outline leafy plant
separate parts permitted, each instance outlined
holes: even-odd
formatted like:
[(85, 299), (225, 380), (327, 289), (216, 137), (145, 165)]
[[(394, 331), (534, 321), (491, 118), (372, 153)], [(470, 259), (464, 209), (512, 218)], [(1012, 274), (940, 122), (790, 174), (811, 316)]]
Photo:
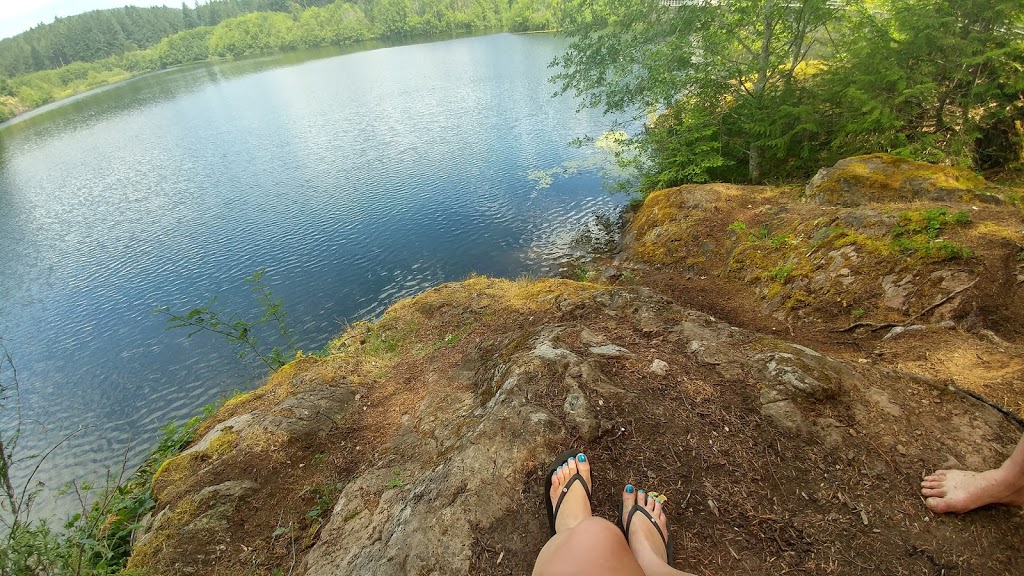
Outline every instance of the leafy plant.
[(573, 265), (570, 271), (570, 277), (575, 280), (581, 282), (588, 282), (593, 277), (595, 273), (590, 264), (584, 261), (576, 261)]
[[(137, 471), (127, 474), (128, 445), (118, 472), (109, 472), (102, 486), (78, 480), (68, 483), (60, 492), (76, 499), (79, 509), (64, 522), (62, 531), (53, 529), (48, 520), (33, 517), (32, 504), (38, 493), (33, 484), (35, 474), (44, 460), (74, 434), (69, 435), (42, 455), (20, 456), (16, 454), (17, 441), (21, 433), (21, 419), (17, 396), (17, 372), (10, 354), (0, 341), (0, 410), (15, 410), (15, 427), (13, 433), (0, 434), (0, 491), (3, 501), (0, 511), (0, 519), (6, 530), (0, 552), (0, 574), (100, 576), (121, 574), (131, 552), (132, 535), (141, 527), (141, 519), (156, 506), (150, 491), (152, 475), (166, 459), (182, 450), (193, 438), (203, 416), (195, 416), (180, 426), (170, 424), (162, 430), (163, 435), (152, 453)], [(16, 486), (12, 480), (12, 467), (24, 463), (34, 468), (22, 485)], [(216, 408), (205, 407), (202, 413), (208, 415)]]
[(773, 236), (770, 240), (770, 245), (774, 248), (780, 248), (788, 243), (790, 239), (790, 235), (787, 233), (776, 236)]
[(345, 487), (345, 483), (331, 483), (329, 484), (323, 484), (307, 488), (304, 492), (312, 494), (315, 499), (315, 503), (313, 507), (308, 510), (305, 516), (308, 520), (314, 520), (319, 519), (324, 512), (330, 510), (334, 505), (338, 495)]
[(793, 271), (794, 267), (788, 264), (786, 265), (781, 265), (776, 267), (769, 272), (769, 276), (774, 280), (778, 282), (785, 282), (789, 277)]
[[(226, 340), (240, 347), (238, 357), (244, 358), (251, 354), (255, 356), (271, 370), (276, 370), (288, 362), (289, 358), (295, 356), (295, 339), (292, 332), (285, 323), (287, 313), (281, 299), (274, 299), (271, 289), (264, 283), (265, 269), (261, 269), (243, 281), (249, 285), (255, 301), (260, 305), (263, 313), (258, 319), (252, 321), (242, 318), (236, 313), (226, 315), (216, 309), (216, 296), (204, 306), (194, 308), (183, 314), (174, 313), (166, 306), (156, 308), (153, 312), (167, 316), (168, 330), (182, 328), (189, 329), (188, 339), (201, 331), (224, 336)], [(260, 338), (256, 334), (258, 328), (267, 325), (273, 326), (281, 337), (287, 340), (287, 352), (276, 346), (268, 350), (263, 349)]]
[(940, 233), (945, 229), (952, 226), (963, 226), (972, 222), (971, 215), (965, 211), (959, 211), (950, 215), (947, 209), (939, 207), (920, 211), (907, 211), (900, 214), (898, 224), (892, 231), (893, 245), (897, 250), (908, 253), (917, 253), (941, 260), (965, 259), (971, 256), (970, 250), (949, 241), (939, 239)]

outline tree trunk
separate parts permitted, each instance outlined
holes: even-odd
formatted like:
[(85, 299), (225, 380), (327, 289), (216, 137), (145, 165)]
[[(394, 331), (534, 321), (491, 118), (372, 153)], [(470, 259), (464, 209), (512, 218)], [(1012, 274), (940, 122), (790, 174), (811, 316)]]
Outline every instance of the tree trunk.
[(759, 184), (762, 178), (761, 152), (759, 143), (751, 142), (749, 153), (749, 176), (751, 184)]
[[(771, 43), (773, 38), (774, 28), (772, 9), (772, 2), (767, 0), (763, 8), (763, 34), (758, 62), (757, 77), (753, 87), (752, 94), (756, 110), (761, 108), (768, 81), (771, 52)], [(762, 152), (760, 143), (752, 138), (749, 147), (749, 179), (752, 184), (759, 184), (762, 178)]]

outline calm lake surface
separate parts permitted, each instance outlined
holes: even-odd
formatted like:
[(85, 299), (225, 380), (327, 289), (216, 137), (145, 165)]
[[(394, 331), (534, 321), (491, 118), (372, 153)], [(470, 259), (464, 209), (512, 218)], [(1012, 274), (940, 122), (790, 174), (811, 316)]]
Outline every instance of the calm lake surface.
[(298, 53), (256, 60), (199, 65), (148, 76), (64, 103), (0, 128), (0, 332), (18, 367), (26, 429), (22, 454), (41, 451), (83, 426), (43, 467), (39, 476), (52, 488), (78, 476), (100, 480), (108, 468), (118, 466), (130, 440), (129, 463), (137, 466), (168, 421), (182, 421), (218, 397), (257, 385), (264, 372), (255, 362), (238, 360), (224, 339), (165, 330), (166, 320), (151, 311), (162, 304), (183, 312), (216, 296), (218, 308), (256, 314), (244, 278), (263, 267), (276, 297), (283, 298), (302, 350), (318, 350), (348, 322), (374, 316), (398, 299), (473, 273), (507, 277), (548, 273), (566, 258), (574, 231), (597, 212), (610, 213), (624, 200), (603, 191), (597, 172), (584, 170), (540, 190), (528, 173), (586, 159), (591, 152), (567, 145), (573, 137), (599, 134), (609, 121), (596, 112), (577, 113), (572, 98), (551, 99), (548, 62), (566, 46), (553, 36), (502, 34), (342, 54)]

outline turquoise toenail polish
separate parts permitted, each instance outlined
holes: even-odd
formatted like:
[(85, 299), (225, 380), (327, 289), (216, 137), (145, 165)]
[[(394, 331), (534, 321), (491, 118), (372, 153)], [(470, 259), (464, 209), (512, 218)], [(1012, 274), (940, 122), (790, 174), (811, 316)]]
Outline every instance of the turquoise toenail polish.
[(640, 489), (639, 491), (638, 489), (638, 494), (643, 494), (646, 492), (642, 489)]
[(631, 484), (627, 484), (625, 488), (626, 493), (633, 494), (635, 489), (634, 488)]
[(588, 461), (583, 453), (581, 453), (577, 455), (577, 461), (582, 463)]

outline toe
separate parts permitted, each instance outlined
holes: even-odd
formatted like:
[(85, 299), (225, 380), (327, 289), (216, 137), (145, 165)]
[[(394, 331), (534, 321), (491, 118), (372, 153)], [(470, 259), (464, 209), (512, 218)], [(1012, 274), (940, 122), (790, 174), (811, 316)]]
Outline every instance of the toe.
[(636, 493), (636, 503), (641, 506), (646, 507), (647, 500), (647, 496), (645, 491), (639, 488)]
[(565, 465), (568, 472), (567, 473), (570, 478), (576, 474), (578, 469), (577, 464), (575, 457), (568, 459)]
[(592, 485), (591, 482), (590, 467), (590, 463), (586, 456), (582, 453), (576, 456), (576, 461), (577, 469), (587, 482), (588, 485)]
[(644, 506), (648, 511), (653, 513), (657, 502), (656, 498), (652, 497), (648, 494), (648, 497), (644, 500), (646, 500)]
[(937, 489), (943, 487), (944, 483), (940, 481), (934, 480), (926, 480), (921, 483), (921, 487), (924, 488)]
[(571, 475), (568, 468), (567, 464), (563, 464), (559, 466), (558, 472), (560, 479), (560, 483), (563, 487), (567, 482)]
[(656, 499), (653, 506), (651, 510), (655, 518), (659, 520), (662, 515), (663, 503), (658, 499)]
[(557, 500), (559, 492), (560, 493), (563, 483), (559, 474), (559, 470), (557, 469), (552, 472), (551, 481), (551, 486), (549, 496), (553, 505)]
[[(627, 484), (624, 489), (622, 496), (623, 505), (622, 512), (622, 521), (625, 522), (625, 518), (636, 502), (637, 498), (636, 490), (631, 484)], [(624, 524), (622, 528), (626, 528)]]
[(945, 500), (941, 498), (935, 497), (927, 498), (925, 502), (927, 507), (933, 512), (938, 513), (945, 513), (947, 510), (947, 506)]
[(921, 491), (925, 497), (942, 497), (946, 496), (946, 491), (942, 489), (926, 488)]

